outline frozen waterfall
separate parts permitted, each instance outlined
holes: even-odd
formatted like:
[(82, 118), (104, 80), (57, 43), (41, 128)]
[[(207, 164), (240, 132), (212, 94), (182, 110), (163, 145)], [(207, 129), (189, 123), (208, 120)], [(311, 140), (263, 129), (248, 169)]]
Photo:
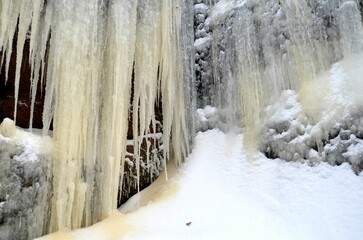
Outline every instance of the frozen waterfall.
[[(186, 29), (181, 22), (182, 15), (181, 2), (165, 0), (126, 1), (114, 0), (71, 1), (67, 0), (36, 0), (32, 1), (12, 0), (2, 0), (0, 4), (0, 38), (1, 62), (8, 71), (14, 38), (16, 38), (17, 64), (16, 70), (15, 107), (17, 103), (24, 43), (30, 41), (30, 61), (32, 73), (32, 110), (39, 80), (45, 81), (46, 87), (43, 117), (43, 133), (47, 134), (53, 120), (53, 129), (54, 151), (52, 163), (53, 174), (53, 189), (49, 224), (44, 233), (69, 228), (77, 228), (93, 224), (108, 216), (117, 206), (117, 197), (123, 174), (123, 167), (126, 148), (126, 135), (129, 122), (128, 115), (132, 92), (133, 126), (134, 140), (136, 164), (139, 165), (139, 151), (145, 135), (156, 132), (156, 125), (154, 107), (162, 98), (164, 162), (171, 157), (180, 165), (189, 150), (188, 124), (185, 113), (182, 46), (180, 39), (182, 28)], [(16, 122), (17, 108), (15, 108), (14, 117)], [(168, 154), (172, 147), (173, 155)]]
[[(212, 119), (209, 127), (218, 127), (225, 131), (244, 131), (245, 146), (255, 150), (258, 146), (266, 106), (276, 104), (282, 95), (288, 100), (298, 101), (303, 112), (311, 123), (317, 123), (319, 116), (309, 97), (315, 90), (313, 86), (334, 63), (361, 52), (363, 48), (362, 1), (334, 0), (151, 0), (93, 0), (83, 1), (61, 0), (0, 0), (0, 70), (4, 69), (7, 81), (12, 55), (16, 54), (14, 105), (19, 106), (19, 89), (22, 81), (31, 81), (31, 105), (30, 127), (32, 124), (38, 87), (44, 87), (43, 135), (50, 135), (51, 125), (54, 148), (50, 166), (52, 183), (50, 210), (45, 213), (47, 221), (34, 232), (43, 234), (60, 230), (78, 228), (91, 225), (107, 217), (117, 206), (118, 195), (123, 183), (126, 151), (126, 145), (133, 145), (138, 190), (140, 185), (141, 159), (144, 151), (148, 162), (153, 152), (153, 146), (158, 140), (162, 149), (161, 165), (165, 166), (169, 159), (180, 165), (189, 153), (198, 122), (206, 119), (196, 120), (196, 110), (207, 106)], [(30, 79), (21, 80), (24, 54), (28, 54), (31, 75)], [(160, 109), (162, 117), (162, 136), (157, 139), (157, 129), (160, 123), (157, 118), (156, 108)], [(127, 141), (128, 126), (132, 126), (133, 141)], [(15, 122), (19, 114), (16, 106), (13, 115)], [(24, 50), (25, 44), (29, 44), (29, 53)], [(297, 100), (289, 90), (297, 92)]]

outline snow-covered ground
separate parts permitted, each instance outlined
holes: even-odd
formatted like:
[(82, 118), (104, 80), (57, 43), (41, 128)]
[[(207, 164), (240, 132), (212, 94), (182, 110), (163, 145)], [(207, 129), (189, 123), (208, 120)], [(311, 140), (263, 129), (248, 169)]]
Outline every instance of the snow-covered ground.
[[(170, 239), (293, 239), (345, 239), (354, 240), (363, 239), (363, 174), (355, 175), (347, 163), (335, 167), (323, 162), (314, 167), (301, 163), (267, 159), (260, 153), (246, 153), (243, 149), (243, 135), (225, 134), (218, 130), (210, 130), (203, 133), (198, 133), (194, 149), (184, 165), (179, 170), (171, 169), (176, 172), (166, 183), (162, 177), (147, 189), (130, 199), (120, 211), (125, 213), (116, 212), (104, 221), (90, 227), (68, 233), (60, 233), (48, 236), (46, 239)], [(139, 204), (139, 209), (135, 210)]]

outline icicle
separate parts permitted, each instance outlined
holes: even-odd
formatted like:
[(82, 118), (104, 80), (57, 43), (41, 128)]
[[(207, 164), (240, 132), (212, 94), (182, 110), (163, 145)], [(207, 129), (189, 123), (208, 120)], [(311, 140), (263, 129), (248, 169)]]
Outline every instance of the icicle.
[(117, 207), (117, 200), (118, 186), (120, 175), (122, 180), (123, 174), (120, 170), (120, 164), (123, 171), (124, 165), (124, 157), (126, 149), (126, 137), (128, 121), (127, 115), (130, 96), (132, 71), (135, 52), (136, 24), (136, 17), (137, 1), (132, 1), (126, 2), (118, 0), (110, 3), (108, 15), (107, 46), (105, 59), (104, 88), (101, 93), (103, 98), (103, 108), (101, 113), (100, 143), (103, 147), (99, 153), (99, 158), (108, 158), (114, 162), (104, 161), (101, 166), (104, 175), (101, 184), (102, 193), (100, 201), (99, 213), (102, 218), (106, 217), (109, 212)]
[(180, 34), (182, 30), (181, 25), (181, 1), (175, 1), (175, 7), (173, 8), (174, 12), (172, 12), (174, 27), (174, 31), (172, 35), (174, 44), (174, 56), (175, 68), (174, 84), (176, 85), (175, 104), (173, 119), (172, 140), (174, 155), (175, 160), (178, 166), (182, 163), (184, 159), (189, 153), (190, 149), (189, 150), (188, 127), (193, 126), (191, 125), (187, 126), (187, 122), (185, 110), (186, 110), (185, 103), (185, 89), (183, 73), (182, 51), (181, 38)]
[(260, 109), (263, 102), (263, 97), (262, 87), (263, 81), (261, 73), (261, 60), (258, 54), (258, 46), (253, 43), (257, 42), (257, 37), (252, 17), (250, 13), (245, 11), (238, 15), (238, 22), (235, 22), (233, 29), (233, 33), (236, 39), (238, 39), (236, 43), (236, 49), (238, 61), (238, 67), (237, 78), (240, 88), (240, 96), (242, 109), (243, 121), (246, 127), (245, 132), (246, 136), (245, 138), (246, 147), (255, 147), (257, 131), (258, 131)]
[(42, 43), (41, 40), (40, 28), (41, 26), (41, 11), (43, 8), (43, 4), (44, 4), (43, 0), (34, 0), (33, 3), (33, 13), (32, 20), (30, 37), (29, 58), (32, 72), (31, 77), (31, 86), (30, 90), (31, 100), (31, 108), (30, 112), (29, 127), (31, 131), (33, 123), (34, 108), (37, 91), (38, 84), (39, 80), (39, 74), (42, 63), (42, 57), (37, 55), (39, 51), (38, 49)]
[(5, 79), (5, 83), (7, 82), (8, 78), (9, 69), (13, 46), (13, 40), (18, 23), (18, 19), (20, 12), (20, 8), (21, 2), (19, 1), (6, 0), (2, 1), (1, 16), (0, 18), (1, 20), (0, 45), (3, 52), (2, 54), (6, 54), (6, 64), (5, 68), (6, 74)]
[[(182, 97), (184, 103), (184, 92), (180, 89), (183, 77), (182, 74), (182, 65), (180, 51), (179, 35), (180, 31), (180, 17), (181, 19), (180, 4), (178, 0), (171, 1), (163, 0), (162, 3), (161, 15), (162, 33), (161, 53), (160, 74), (160, 89), (162, 93), (163, 105), (163, 143), (165, 148), (164, 159), (164, 165), (166, 165), (166, 161), (169, 157), (169, 147), (170, 135), (172, 131), (173, 123), (175, 132), (171, 135), (179, 140), (184, 141), (180, 131), (184, 127), (183, 122), (185, 119), (181, 120), (178, 115), (180, 113), (183, 117), (184, 109), (184, 104), (182, 109), (181, 107), (180, 98), (176, 97)], [(175, 162), (179, 165), (182, 161), (181, 156), (182, 156), (181, 147), (184, 143), (184, 142), (173, 141), (173, 146)], [(175, 146), (179, 143), (181, 144), (177, 147)], [(180, 111), (176, 113), (173, 111)]]
[(135, 70), (133, 105), (133, 125), (134, 147), (134, 156), (136, 161), (138, 190), (140, 183), (140, 151), (144, 136), (150, 132), (150, 125), (155, 122), (155, 117), (154, 108), (158, 90), (157, 89), (157, 84), (158, 68), (160, 60), (160, 14), (160, 0), (147, 0), (139, 2), (138, 11), (137, 31), (136, 40), (135, 65), (134, 72)]
[[(65, 1), (52, 2), (58, 10), (53, 17), (54, 21), (52, 34), (50, 40), (47, 83), (43, 120), (45, 128), (49, 127), (54, 110), (54, 127), (53, 136), (55, 143), (55, 149), (53, 173), (53, 187), (54, 187), (52, 212), (50, 226), (50, 231), (68, 228), (75, 228), (83, 226), (87, 222), (83, 218), (84, 214), (91, 219), (87, 224), (100, 220), (99, 216), (89, 216), (94, 210), (94, 204), (88, 204), (93, 196), (97, 199), (99, 192), (94, 192), (95, 186), (96, 171), (95, 167), (102, 163), (96, 162), (94, 151), (97, 147), (96, 141), (98, 132), (99, 86), (101, 80), (100, 61), (102, 56), (101, 52), (103, 41), (98, 36), (100, 13), (98, 0), (93, 0), (86, 3)], [(108, 162), (110, 157), (106, 156), (103, 161)]]

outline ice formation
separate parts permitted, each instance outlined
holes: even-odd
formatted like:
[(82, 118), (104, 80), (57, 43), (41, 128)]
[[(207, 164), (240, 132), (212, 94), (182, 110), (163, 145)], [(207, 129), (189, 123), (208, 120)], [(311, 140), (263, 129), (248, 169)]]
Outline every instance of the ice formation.
[[(313, 82), (319, 81), (318, 75), (329, 69), (332, 63), (349, 56), (362, 50), (363, 46), (362, 38), (363, 28), (359, 1), (308, 1), (278, 0), (266, 1), (221, 0), (216, 3), (210, 3), (206, 1), (196, 4), (196, 14), (197, 28), (199, 32), (206, 32), (207, 36), (196, 36), (196, 50), (200, 59), (196, 64), (196, 71), (203, 66), (211, 66), (206, 70), (202, 68), (202, 76), (208, 76), (209, 81), (204, 81), (207, 96), (212, 96), (209, 104), (225, 111), (225, 117), (229, 126), (240, 125), (241, 120), (245, 126), (246, 144), (256, 146), (260, 122), (264, 107), (277, 101), (282, 91), (288, 89), (297, 90), (303, 109), (311, 119), (316, 111), (311, 108), (308, 96), (312, 95), (314, 90), (310, 87)], [(210, 9), (204, 14), (205, 20), (199, 15), (206, 11), (205, 9)], [(197, 19), (203, 19), (203, 25), (199, 24)], [(211, 57), (201, 58), (202, 55)]]
[[(53, 174), (53, 196), (51, 202), (50, 220), (46, 224), (49, 231), (87, 226), (105, 218), (117, 205), (117, 195), (123, 175), (123, 168), (126, 150), (129, 102), (132, 96), (133, 118), (133, 129), (134, 137), (135, 155), (137, 159), (145, 135), (155, 132), (155, 116), (154, 107), (162, 99), (163, 124), (164, 164), (167, 159), (174, 158), (179, 165), (189, 150), (188, 123), (185, 117), (184, 92), (184, 85), (188, 85), (189, 78), (183, 76), (183, 69), (191, 65), (182, 61), (183, 48), (180, 38), (182, 29), (187, 29), (180, 23), (185, 4), (177, 0), (147, 0), (143, 1), (99, 0), (84, 1), (54, 0), (36, 0), (32, 1), (12, 0), (3, 0), (0, 4), (0, 33), (1, 64), (8, 72), (14, 39), (16, 39), (17, 60), (15, 88), (15, 106), (17, 105), (21, 65), (25, 40), (30, 42), (30, 62), (32, 70), (32, 110), (39, 80), (46, 86), (43, 120), (44, 128), (42, 133), (47, 134), (52, 122), (53, 126), (54, 151), (52, 164)], [(16, 122), (17, 111), (15, 107), (14, 117)], [(169, 149), (173, 149), (173, 155), (169, 154)]]
[[(290, 90), (284, 91), (277, 103), (266, 107), (261, 133), (260, 144), (260, 149), (267, 156), (271, 158), (279, 158), (288, 161), (307, 161), (314, 165), (322, 161), (325, 161), (333, 165), (340, 165), (345, 162), (349, 162), (354, 171), (358, 174), (363, 170), (363, 163), (362, 159), (363, 153), (363, 126), (361, 109), (363, 108), (362, 89), (362, 80), (363, 68), (359, 61), (363, 55), (361, 54), (344, 60), (333, 65), (329, 73), (321, 76), (318, 81), (312, 83), (310, 87), (319, 93), (321, 88), (324, 94), (306, 96), (305, 101), (312, 105), (308, 112), (303, 111), (303, 106), (299, 103), (297, 92)], [(309, 114), (314, 113), (313, 122)]]
[[(195, 20), (196, 82), (198, 89), (198, 103), (199, 129), (205, 130), (212, 125), (226, 131), (243, 126), (245, 135), (244, 146), (254, 150), (258, 148), (268, 156), (274, 158), (278, 157), (289, 161), (307, 159), (313, 162), (324, 160), (334, 165), (349, 161), (356, 172), (361, 171), (360, 152), (359, 130), (361, 126), (358, 119), (361, 99), (357, 94), (362, 87), (362, 81), (359, 77), (361, 60), (359, 54), (363, 49), (362, 1), (314, 1), (274, 0), (266, 1), (222, 0), (215, 2), (200, 0), (195, 2)], [(205, 117), (209, 105), (216, 108), (213, 117)], [(332, 65), (342, 59), (348, 59), (333, 67), (333, 74), (328, 72)], [(336, 78), (340, 73), (341, 85), (336, 81), (330, 81), (329, 77)], [(343, 129), (342, 136), (335, 132), (339, 127)]]

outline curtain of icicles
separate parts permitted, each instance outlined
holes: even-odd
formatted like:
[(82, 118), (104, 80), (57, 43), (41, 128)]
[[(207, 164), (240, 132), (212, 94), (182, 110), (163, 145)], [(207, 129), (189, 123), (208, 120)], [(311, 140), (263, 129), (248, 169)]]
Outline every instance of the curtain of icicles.
[[(32, 110), (34, 103), (38, 82), (46, 79), (45, 103), (43, 116), (44, 134), (47, 134), (52, 121), (54, 126), (53, 137), (55, 145), (53, 164), (53, 195), (47, 232), (67, 228), (77, 228), (90, 225), (104, 218), (116, 207), (118, 190), (122, 181), (127, 128), (129, 123), (128, 114), (131, 105), (133, 109), (133, 132), (134, 136), (135, 156), (138, 160), (143, 136), (152, 133), (156, 123), (154, 109), (155, 105), (162, 101), (163, 125), (164, 164), (170, 156), (179, 164), (188, 152), (187, 122), (185, 120), (182, 49), (180, 40), (181, 22), (181, 9), (178, 0), (89, 0), (85, 1), (63, 0), (1, 0), (0, 35), (1, 63), (8, 72), (12, 49), (16, 47), (17, 55), (15, 102), (17, 102), (24, 41), (30, 41), (30, 61), (32, 72)], [(134, 82), (133, 101), (130, 106), (132, 80)], [(14, 35), (18, 35), (16, 45), (12, 47)], [(169, 153), (169, 149), (173, 150), (173, 157)], [(14, 119), (17, 113), (15, 108)]]

